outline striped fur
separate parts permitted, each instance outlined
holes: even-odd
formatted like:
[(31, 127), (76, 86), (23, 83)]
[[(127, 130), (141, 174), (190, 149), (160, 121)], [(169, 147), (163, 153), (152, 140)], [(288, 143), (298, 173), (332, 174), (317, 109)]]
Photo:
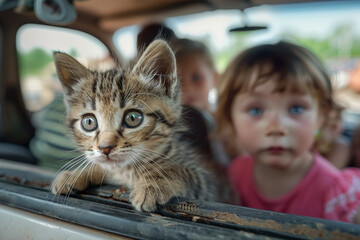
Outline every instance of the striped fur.
[[(201, 157), (192, 148), (189, 144), (180, 140), (181, 134), (185, 130), (181, 117), (180, 84), (177, 78), (174, 54), (167, 44), (161, 40), (156, 40), (147, 49), (134, 67), (124, 70), (119, 68), (103, 72), (90, 71), (68, 55), (58, 52), (54, 54), (57, 71), (65, 93), (65, 102), (67, 106), (67, 118), (70, 131), (77, 141), (78, 147), (84, 154), (84, 161), (79, 161), (70, 165), (76, 169), (60, 172), (54, 181), (52, 187), (52, 192), (56, 194), (68, 194), (72, 189), (83, 190), (91, 183), (98, 184), (104, 180), (108, 183), (125, 185), (131, 189), (131, 199), (133, 205), (137, 210), (146, 211), (154, 211), (157, 204), (164, 204), (173, 197), (181, 196), (193, 199), (214, 200), (214, 186), (210, 181), (209, 171), (202, 164)], [(82, 125), (84, 117), (96, 118), (97, 128), (88, 132)], [(130, 121), (139, 119), (140, 125), (135, 127), (131, 127), (125, 124), (125, 116), (129, 117)], [(94, 123), (89, 120), (84, 125)], [(135, 118), (140, 114), (143, 118)]]

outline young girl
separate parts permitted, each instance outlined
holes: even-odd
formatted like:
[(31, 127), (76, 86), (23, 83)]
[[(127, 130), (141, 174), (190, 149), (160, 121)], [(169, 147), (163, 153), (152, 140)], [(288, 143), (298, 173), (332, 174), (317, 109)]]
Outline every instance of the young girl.
[(229, 167), (229, 178), (243, 206), (279, 212), (350, 222), (359, 223), (360, 189), (360, 170), (350, 169), (340, 171), (312, 149), (316, 133), (320, 128), (328, 111), (332, 105), (332, 91), (329, 78), (324, 67), (316, 57), (303, 47), (283, 42), (272, 45), (264, 45), (251, 48), (236, 57), (228, 66), (219, 85), (218, 120), (220, 126), (230, 125), (236, 133), (240, 144), (247, 155), (236, 157)]

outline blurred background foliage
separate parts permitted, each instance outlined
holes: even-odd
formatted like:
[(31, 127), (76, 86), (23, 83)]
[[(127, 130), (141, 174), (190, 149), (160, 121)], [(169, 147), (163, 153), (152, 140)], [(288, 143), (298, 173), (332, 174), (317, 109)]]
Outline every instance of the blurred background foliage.
[[(18, 56), (19, 65), (20, 79), (22, 80), (26, 77), (28, 76), (41, 74), (41, 73), (48, 64), (53, 62), (53, 59), (52, 54), (39, 47), (36, 47), (27, 52), (23, 52), (19, 51), (17, 52)], [(74, 57), (78, 57), (78, 53), (76, 49), (71, 49), (69, 53), (66, 53)]]
[[(360, 58), (360, 36), (356, 35), (354, 27), (349, 23), (347, 24), (342, 24), (334, 28), (334, 30), (327, 36), (322, 38), (314, 37), (303, 37), (295, 32), (284, 32), (281, 34), (281, 38), (301, 45), (309, 49), (325, 62), (335, 59), (343, 59)], [(241, 32), (237, 33), (233, 33), (232, 43), (225, 49), (214, 53), (217, 67), (221, 72), (223, 71), (229, 62), (238, 52), (243, 50), (249, 46), (246, 43), (248, 38), (254, 33), (251, 32)]]

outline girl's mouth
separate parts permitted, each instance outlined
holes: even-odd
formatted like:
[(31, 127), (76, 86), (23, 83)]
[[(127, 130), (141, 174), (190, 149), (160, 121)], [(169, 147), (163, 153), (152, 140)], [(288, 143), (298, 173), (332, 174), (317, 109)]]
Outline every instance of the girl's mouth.
[(285, 149), (281, 147), (270, 147), (266, 149), (269, 153), (274, 154), (281, 154), (287, 149)]

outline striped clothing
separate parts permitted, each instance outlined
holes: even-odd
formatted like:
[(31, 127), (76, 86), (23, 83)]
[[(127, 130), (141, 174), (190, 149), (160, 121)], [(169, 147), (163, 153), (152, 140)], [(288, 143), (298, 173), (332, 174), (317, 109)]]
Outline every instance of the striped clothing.
[(30, 143), (30, 149), (32, 153), (38, 160), (39, 165), (47, 168), (58, 169), (70, 160), (80, 155), (81, 153), (75, 150), (77, 143), (67, 135), (66, 116), (66, 109), (62, 95), (58, 95), (46, 108), (43, 113), (39, 126), (36, 130), (35, 136)]

